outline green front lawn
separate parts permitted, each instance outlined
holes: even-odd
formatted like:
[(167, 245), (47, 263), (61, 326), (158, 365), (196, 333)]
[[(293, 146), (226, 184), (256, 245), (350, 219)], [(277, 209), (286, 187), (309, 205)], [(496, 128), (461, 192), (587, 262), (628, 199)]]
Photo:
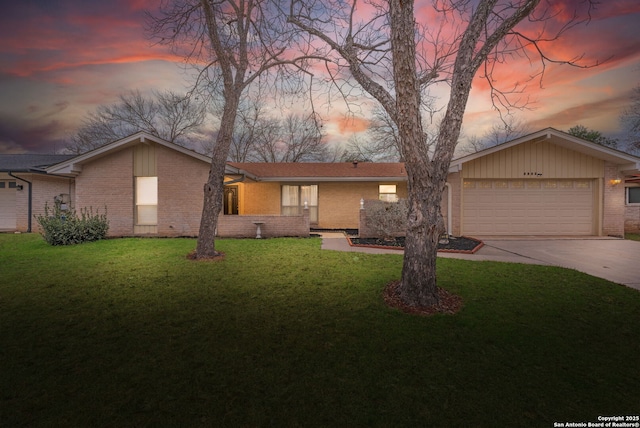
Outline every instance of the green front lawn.
[(625, 239), (633, 240), (636, 241), (640, 241), (640, 234), (628, 233), (625, 234)]
[(400, 276), (402, 255), (374, 255), (320, 251), (320, 239), (220, 240), (217, 247), (227, 254), (222, 262), (193, 262), (184, 256), (196, 246), (193, 239), (123, 239), (102, 241), (70, 247), (49, 247), (38, 235), (0, 234), (0, 425), (10, 427), (446, 427), (552, 427), (554, 422), (594, 422), (600, 416), (639, 414), (640, 292), (577, 272), (553, 267), (438, 259), (439, 285), (463, 297), (464, 307), (458, 315), (410, 316), (384, 306), (381, 293), (386, 283)]

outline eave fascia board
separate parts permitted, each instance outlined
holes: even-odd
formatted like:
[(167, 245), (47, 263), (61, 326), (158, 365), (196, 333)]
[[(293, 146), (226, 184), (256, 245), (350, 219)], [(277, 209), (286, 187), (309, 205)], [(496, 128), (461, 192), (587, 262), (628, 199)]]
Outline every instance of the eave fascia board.
[(621, 165), (618, 167), (618, 171), (625, 174), (630, 175), (640, 174), (640, 161), (637, 161), (637, 162), (626, 164)]
[(49, 167), (44, 170), (46, 174), (52, 174), (76, 176), (82, 172), (82, 165), (75, 163), (71, 163), (66, 162)]
[(259, 177), (255, 179), (256, 181), (267, 182), (341, 182), (367, 182), (388, 181), (397, 182), (408, 181), (406, 176), (399, 177), (397, 176), (389, 177), (324, 177), (312, 176), (290, 177)]
[(462, 169), (462, 165), (460, 164), (453, 164), (453, 162), (452, 162), (449, 167), (448, 173), (457, 173), (461, 171)]

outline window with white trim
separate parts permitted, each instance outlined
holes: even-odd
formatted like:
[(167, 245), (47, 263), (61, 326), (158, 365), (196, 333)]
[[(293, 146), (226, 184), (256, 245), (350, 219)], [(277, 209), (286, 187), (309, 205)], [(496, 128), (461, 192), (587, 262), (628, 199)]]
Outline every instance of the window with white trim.
[(640, 205), (640, 187), (627, 187), (626, 190), (626, 201), (627, 205)]
[(135, 177), (136, 181), (136, 190), (135, 194), (136, 198), (136, 225), (157, 225), (157, 214), (158, 192), (158, 177)]
[(379, 200), (389, 202), (398, 202), (397, 189), (397, 185), (393, 184), (379, 184)]

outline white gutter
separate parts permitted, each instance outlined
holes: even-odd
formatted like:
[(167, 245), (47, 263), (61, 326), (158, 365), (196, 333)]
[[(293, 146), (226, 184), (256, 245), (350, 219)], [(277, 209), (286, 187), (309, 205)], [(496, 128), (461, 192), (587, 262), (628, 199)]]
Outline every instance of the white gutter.
[(268, 182), (343, 182), (400, 182), (407, 181), (407, 177), (397, 177), (399, 176), (389, 177), (378, 176), (370, 177), (334, 177), (312, 176), (286, 176), (282, 177), (278, 177), (256, 178), (255, 181)]
[(452, 198), (451, 187), (450, 183), (446, 182), (445, 186), (447, 189), (447, 234), (451, 236), (452, 224), (452, 217), (451, 213), (452, 205)]

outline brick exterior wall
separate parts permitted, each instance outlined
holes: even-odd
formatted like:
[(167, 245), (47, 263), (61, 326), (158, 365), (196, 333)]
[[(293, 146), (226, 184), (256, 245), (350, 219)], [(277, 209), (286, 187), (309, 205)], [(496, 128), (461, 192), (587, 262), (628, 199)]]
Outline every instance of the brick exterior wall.
[(94, 213), (97, 208), (101, 211), (107, 206), (107, 216), (110, 224), (109, 236), (133, 236), (134, 200), (133, 153), (133, 148), (127, 148), (95, 160), (84, 165), (81, 173), (76, 179), (76, 209), (93, 207)]
[(378, 199), (378, 182), (356, 182), (352, 183), (336, 182), (330, 182), (328, 183), (319, 183), (318, 194), (319, 199), (318, 208), (318, 228), (328, 229), (359, 228), (359, 219), (360, 199)]
[[(61, 194), (69, 194), (71, 201), (73, 201), (74, 187), (73, 180), (59, 177), (47, 176), (36, 174), (14, 174), (32, 183), (32, 205), (31, 232), (41, 232), (35, 217), (44, 214), (45, 203), (48, 203), (49, 207), (53, 208), (55, 197)], [(28, 184), (16, 179), (17, 184), (24, 185), (23, 190), (16, 192), (16, 230), (22, 232), (27, 232), (29, 227), (28, 204)]]
[(624, 231), (627, 233), (640, 233), (640, 206), (625, 206), (625, 224)]
[(256, 182), (248, 180), (239, 184), (239, 213), (243, 215), (279, 215), (281, 211), (281, 184), (272, 182)]
[[(627, 233), (640, 233), (640, 205), (625, 205), (625, 216), (624, 231)], [(626, 192), (625, 194), (625, 203), (626, 201)]]
[(217, 236), (221, 237), (244, 238), (256, 238), (257, 226), (254, 222), (258, 221), (264, 223), (260, 226), (261, 230), (261, 236), (265, 238), (291, 236), (300, 237), (309, 237), (310, 226), (308, 210), (305, 210), (303, 216), (280, 216), (258, 215), (221, 215), (218, 221)]
[[(19, 191), (16, 191), (16, 231), (25, 232), (29, 231), (28, 210), (28, 188), (29, 184), (16, 179), (16, 183), (23, 186), (23, 190)], [(32, 174), (15, 174), (15, 175), (32, 182), (33, 178)], [(31, 224), (33, 233), (37, 231), (37, 223), (32, 216)], [(33, 191), (37, 190), (32, 187)]]
[[(392, 184), (385, 182), (321, 182), (308, 184), (318, 184), (318, 224), (312, 226), (323, 229), (355, 229), (359, 227), (360, 219), (359, 207), (361, 198), (368, 199), (378, 199), (378, 184)], [(253, 182), (247, 181), (239, 184), (239, 212), (243, 215), (279, 215), (281, 211), (281, 183), (263, 182)], [(407, 190), (406, 181), (396, 183), (398, 197), (407, 198)]]
[(200, 222), (202, 214), (204, 185), (208, 178), (210, 167), (208, 163), (174, 151), (158, 144), (156, 149), (157, 161), (158, 187), (158, 220), (157, 235), (162, 236), (198, 236)]
[(603, 200), (602, 235), (609, 236), (616, 236), (620, 237), (624, 236), (625, 226), (625, 188), (623, 183), (617, 184), (612, 184), (611, 180), (620, 178), (617, 166), (609, 163), (605, 163), (605, 169), (603, 189)]
[(360, 200), (378, 199), (379, 195), (379, 184), (396, 184), (398, 198), (407, 198), (407, 187), (406, 182), (398, 182), (394, 183), (386, 182), (324, 182), (319, 184), (318, 192), (319, 196), (319, 203), (318, 228), (327, 229), (356, 229), (360, 227)]

